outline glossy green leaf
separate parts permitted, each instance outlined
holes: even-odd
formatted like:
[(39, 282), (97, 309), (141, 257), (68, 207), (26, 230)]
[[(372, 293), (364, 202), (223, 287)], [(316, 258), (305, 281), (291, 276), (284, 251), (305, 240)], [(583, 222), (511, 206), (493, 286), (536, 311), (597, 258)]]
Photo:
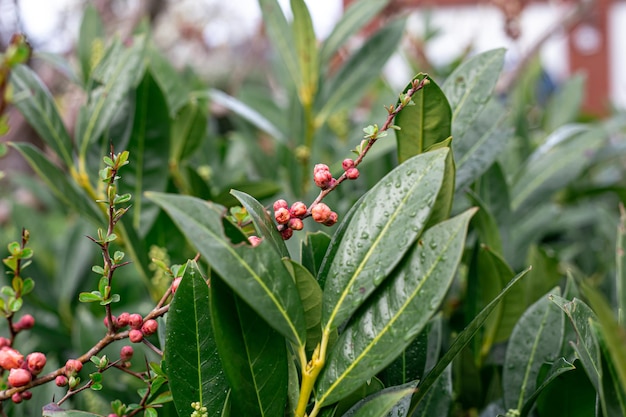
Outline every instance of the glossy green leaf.
[(49, 158), (36, 148), (28, 143), (10, 143), (10, 146), (14, 148), (24, 157), (31, 167), (46, 184), (58, 200), (68, 207), (72, 207), (82, 215), (88, 218), (94, 223), (100, 225), (104, 223), (104, 216), (90, 197), (72, 181), (68, 179), (67, 175), (51, 162)]
[[(472, 224), (478, 234), (478, 238), (481, 243), (487, 246), (490, 251), (495, 253), (502, 254), (503, 250), (502, 240), (500, 234), (497, 222), (486, 203), (475, 193), (469, 190), (466, 195), (472, 205), (478, 207), (479, 210), (472, 220)], [(513, 274), (505, 281), (506, 284), (514, 274)]]
[(566, 124), (574, 122), (580, 113), (582, 103), (585, 92), (586, 74), (582, 73), (578, 73), (567, 79), (551, 97), (547, 105), (545, 114), (544, 127), (545, 131), (553, 131)]
[(485, 52), (475, 56), (459, 66), (446, 80), (442, 87), (452, 109), (452, 135), (457, 143), (464, 141), (468, 130), (490, 99), (504, 62), (505, 50), (501, 48)]
[(292, 27), (294, 35), (296, 53), (298, 58), (300, 78), (301, 83), (298, 87), (300, 99), (303, 106), (310, 106), (317, 91), (318, 80), (319, 76), (317, 39), (314, 30), (310, 14), (306, 4), (304, 0), (291, 0), (290, 4), (293, 14), (293, 18)]
[(166, 329), (165, 357), (170, 388), (177, 411), (179, 415), (187, 415), (192, 413), (191, 402), (199, 402), (207, 408), (208, 415), (219, 416), (228, 388), (221, 365), (211, 324), (209, 288), (193, 261), (188, 261), (185, 267), (183, 278), (170, 305)]
[(470, 210), (454, 218), (434, 226), (426, 231), (412, 247), (411, 251), (395, 273), (373, 296), (371, 301), (358, 313), (341, 334), (328, 356), (326, 364), (318, 380), (316, 400), (322, 405), (334, 403), (349, 393), (355, 385), (366, 381), (393, 361), (411, 342), (422, 330), (430, 318), (438, 308), (454, 277), (463, 249), (468, 223), (475, 210)]
[(389, 0), (370, 0), (366, 1), (357, 1), (350, 3), (333, 29), (322, 45), (320, 52), (320, 61), (322, 68), (325, 68), (333, 56), (345, 43), (351, 36), (355, 34), (379, 13), (389, 2)]
[(433, 386), (438, 377), (443, 373), (445, 369), (470, 341), (492, 312), (499, 303), (520, 280), (525, 276), (529, 269), (526, 269), (514, 277), (500, 293), (497, 297), (488, 304), (465, 328), (462, 332), (458, 334), (447, 351), (432, 370), (426, 374), (419, 384), (417, 393), (413, 397), (413, 405), (409, 415), (414, 411), (425, 396)]
[(323, 232), (319, 231), (314, 233), (308, 232), (307, 231), (305, 239), (301, 242), (300, 251), (300, 258), (303, 265), (310, 271), (313, 276), (317, 276), (324, 258), (324, 254), (326, 253), (332, 237)]
[(324, 331), (329, 331), (341, 325), (385, 279), (421, 232), (430, 214), (443, 180), (443, 172), (448, 150), (443, 149), (416, 156), (393, 170), (368, 192), (360, 201), (338, 245), (336, 252), (326, 276), (326, 283), (324, 289), (323, 312), (322, 320)]
[(82, 107), (79, 113), (76, 126), (76, 135), (80, 158), (84, 158), (87, 152), (88, 146), (103, 134), (110, 125), (130, 89), (140, 81), (144, 72), (144, 57), (147, 40), (141, 36), (134, 39), (133, 45), (127, 48), (123, 48), (113, 45), (110, 52), (93, 71), (92, 76), (100, 85), (91, 91), (86, 105)]
[(429, 152), (439, 149), (448, 149), (449, 151), (446, 157), (445, 162), (443, 181), (432, 209), (432, 213), (426, 224), (425, 228), (428, 228), (440, 222), (449, 218), (453, 202), (455, 190), (455, 186), (456, 168), (455, 163), (451, 149), (452, 141), (452, 136), (445, 139), (430, 146), (426, 151)]
[(321, 326), (322, 291), (317, 281), (309, 271), (302, 265), (294, 261), (286, 259), (285, 262), (293, 277), (297, 287), (304, 310), (307, 332), (307, 339), (306, 344), (307, 352), (312, 352), (320, 341), (322, 333)]
[(301, 78), (299, 69), (298, 58), (296, 51), (295, 42), (291, 34), (292, 33), (286, 18), (277, 0), (258, 0), (262, 13), (264, 26), (272, 45), (281, 59), (281, 62), (284, 66), (292, 80), (293, 84), (297, 86), (301, 84)]
[(414, 413), (411, 414), (411, 417), (420, 417), (443, 416), (449, 415), (450, 407), (452, 403), (452, 367), (448, 366), (442, 374), (438, 377), (432, 388), (418, 405)]
[(521, 210), (539, 202), (547, 199), (556, 191), (561, 189), (577, 178), (592, 161), (596, 150), (606, 141), (606, 133), (602, 127), (590, 128), (580, 125), (566, 125), (554, 132), (528, 159), (527, 163), (516, 176), (513, 182), (511, 193), (512, 198), (511, 205), (513, 211)]
[[(396, 130), (397, 150), (399, 162), (403, 162), (409, 158), (423, 152), (435, 144), (443, 141), (451, 136), (451, 108), (445, 96), (440, 88), (427, 74), (419, 73), (413, 80), (421, 80), (425, 78), (429, 79), (429, 84), (414, 94), (412, 100), (415, 105), (405, 107), (399, 112), (394, 121), (395, 125), (399, 126), (402, 130)], [(404, 90), (404, 94), (412, 87), (410, 82)]]
[[(532, 394), (526, 399), (523, 407), (520, 412), (520, 417), (526, 417), (530, 412), (535, 404), (536, 400), (546, 387), (547, 387), (560, 376), (564, 373), (577, 369), (574, 365), (570, 363), (563, 358), (560, 358), (554, 362), (553, 362), (546, 374), (542, 378), (542, 369), (540, 371), (537, 382), (538, 386)], [(548, 364), (543, 364), (544, 369), (548, 367)]]
[(207, 123), (208, 106), (205, 99), (194, 99), (181, 106), (172, 121), (170, 132), (170, 162), (179, 165), (182, 160), (191, 156), (198, 148), (207, 135)]
[(167, 212), (187, 238), (198, 250), (202, 256), (238, 295), (272, 326), (289, 340), (299, 346), (304, 346), (306, 329), (303, 310), (295, 283), (284, 266), (280, 256), (269, 243), (263, 242), (254, 248), (247, 244), (232, 245), (224, 233), (222, 222), (224, 208), (192, 197), (147, 192), (147, 196), (159, 205)]
[(215, 103), (225, 107), (226, 108), (251, 123), (259, 129), (265, 132), (281, 143), (286, 143), (287, 141), (285, 133), (283, 132), (259, 112), (241, 101), (221, 91), (213, 89), (209, 89), (207, 92), (207, 96)]
[(336, 74), (322, 84), (321, 89), (316, 106), (319, 110), (316, 120), (316, 125), (322, 125), (333, 115), (342, 110), (352, 107), (363, 97), (370, 85), (379, 75), (384, 64), (397, 48), (404, 30), (405, 20), (400, 19), (386, 25), (369, 39), (365, 43), (359, 50), (346, 61)]
[(46, 143), (59, 157), (67, 167), (73, 167), (72, 143), (52, 96), (46, 87), (34, 72), (24, 65), (19, 65), (11, 70), (11, 84), (14, 90), (12, 103)]
[(537, 400), (537, 411), (541, 416), (560, 417), (587, 417), (599, 415), (596, 409), (596, 392), (586, 376), (584, 371), (580, 365), (580, 361), (575, 361), (573, 365), (577, 368), (564, 373), (545, 388), (540, 394)]
[(82, 411), (72, 410), (65, 410), (58, 406), (54, 403), (51, 403), (44, 406), (42, 410), (42, 417), (101, 417), (97, 414)]
[(278, 416), (284, 413), (286, 403), (288, 374), (286, 345), (284, 339), (247, 305), (231, 291), (219, 277), (212, 277), (210, 293), (211, 317), (216, 342), (223, 368), (231, 389), (231, 410), (235, 415), (246, 416)]
[[(562, 312), (552, 303), (548, 297), (544, 296), (527, 310), (517, 323), (511, 335), (508, 345), (503, 368), (503, 375), (504, 407), (509, 410), (521, 410), (526, 400), (537, 388), (537, 380), (541, 366), (545, 363), (551, 363), (557, 360), (560, 353), (563, 335), (564, 319)], [(560, 291), (558, 286), (551, 291), (551, 295), (560, 296)]]
[(236, 197), (249, 214), (255, 226), (260, 237), (267, 239), (281, 257), (286, 258), (290, 257), (289, 253), (282, 237), (278, 231), (276, 225), (271, 218), (264, 206), (257, 200), (248, 194), (235, 190), (231, 190), (231, 194)]
[(403, 405), (403, 410), (393, 410), (398, 407), (398, 403), (405, 399), (410, 402), (410, 395), (414, 392), (416, 383), (412, 382), (403, 386), (397, 387), (390, 387), (374, 394), (362, 400), (344, 414), (342, 417), (387, 417), (391, 416), (404, 417), (407, 415), (401, 411), (408, 411), (408, 405)]
[[(163, 93), (169, 110), (170, 117), (174, 118), (186, 104), (197, 104), (189, 101), (190, 88), (183, 81), (183, 77), (166, 57), (151, 45), (148, 49), (147, 53), (149, 60), (149, 65), (150, 71), (160, 89)], [(183, 143), (178, 146), (183, 146)]]
[(513, 128), (509, 126), (508, 114), (504, 109), (503, 105), (493, 97), (486, 105), (484, 109), (477, 118), (468, 128), (462, 140), (454, 141), (453, 150), (457, 169), (456, 174), (456, 190), (462, 190), (469, 186), (478, 178), (485, 173), (496, 160), (505, 150), (514, 133)]
[(615, 285), (617, 298), (618, 322), (624, 328), (626, 328), (626, 211), (622, 205), (620, 208), (620, 217), (616, 242), (616, 266)]
[(82, 82), (86, 85), (89, 79), (92, 70), (97, 63), (104, 51), (105, 33), (104, 25), (95, 6), (88, 3), (84, 10), (79, 32), (77, 50), (82, 76)]
[(127, 216), (132, 219), (132, 225), (141, 237), (145, 235), (154, 222), (159, 211), (158, 207), (144, 198), (142, 194), (145, 191), (153, 191), (162, 192), (166, 190), (168, 182), (167, 170), (169, 157), (169, 133), (170, 125), (168, 109), (164, 96), (151, 74), (147, 71), (135, 94), (135, 109), (130, 140), (125, 148), (132, 156), (132, 162), (121, 171), (122, 180), (119, 185), (119, 194), (130, 193), (133, 197), (132, 206)]

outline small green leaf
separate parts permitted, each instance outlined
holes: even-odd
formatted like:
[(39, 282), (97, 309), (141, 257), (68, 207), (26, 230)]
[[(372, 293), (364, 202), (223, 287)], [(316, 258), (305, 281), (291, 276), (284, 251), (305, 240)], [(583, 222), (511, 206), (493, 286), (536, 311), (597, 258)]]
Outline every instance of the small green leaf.
[(90, 293), (85, 292), (81, 292), (79, 295), (79, 301), (82, 302), (90, 302), (101, 301), (102, 299), (101, 293), (97, 291), (94, 291)]
[(10, 297), (8, 300), (8, 306), (10, 311), (12, 312), (16, 312), (20, 310), (23, 304), (23, 298), (16, 298)]
[(14, 297), (15, 295), (15, 290), (8, 286), (3, 286), (0, 290), (1, 293), (5, 295), (10, 297)]
[(12, 242), (8, 244), (8, 250), (11, 255), (15, 256), (19, 256), (21, 252), (21, 247), (19, 243), (17, 242)]
[(158, 417), (158, 413), (156, 409), (152, 407), (149, 407), (144, 410), (144, 417)]
[(128, 194), (118, 195), (116, 195), (113, 202), (116, 205), (125, 203), (131, 200), (132, 196), (130, 193), (126, 193)]
[(22, 295), (26, 295), (33, 291), (35, 284), (34, 280), (31, 278), (26, 278), (23, 280), (22, 291)]
[(91, 271), (99, 275), (105, 275), (105, 271), (104, 268), (98, 265), (93, 265)]

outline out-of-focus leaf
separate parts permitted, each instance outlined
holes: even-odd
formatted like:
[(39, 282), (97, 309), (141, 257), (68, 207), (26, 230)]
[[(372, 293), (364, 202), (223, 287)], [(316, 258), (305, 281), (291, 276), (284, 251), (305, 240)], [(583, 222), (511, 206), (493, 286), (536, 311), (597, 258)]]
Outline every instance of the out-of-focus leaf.
[(316, 123), (319, 127), (324, 124), (330, 116), (344, 109), (352, 107), (360, 100), (372, 83), (379, 75), (382, 67), (398, 46), (404, 30), (405, 20), (399, 19), (386, 25), (370, 38), (366, 42), (355, 54), (350, 57), (332, 78), (322, 84), (321, 90), (316, 105), (319, 111), (316, 117)]
[(28, 122), (46, 143), (59, 157), (67, 167), (73, 167), (72, 148), (72, 143), (64, 124), (59, 114), (53, 98), (48, 90), (35, 73), (26, 66), (19, 65), (12, 69), (10, 79), (14, 90), (12, 104), (16, 106)]
[[(398, 161), (402, 162), (411, 157), (421, 153), (430, 147), (449, 138), (451, 134), (451, 108), (445, 96), (440, 88), (428, 75), (420, 73), (412, 80), (421, 80), (427, 77), (429, 84), (415, 93), (412, 98), (415, 105), (404, 107), (395, 118), (394, 124), (402, 129), (395, 131), (397, 143)], [(404, 94), (412, 87), (410, 82), (405, 89)]]
[(342, 237), (327, 274), (328, 279), (324, 288), (324, 303), (322, 320), (324, 331), (329, 332), (343, 323), (383, 281), (402, 258), (411, 245), (420, 234), (429, 216), (442, 183), (447, 148), (415, 156), (393, 170), (366, 194), (360, 202)]
[(58, 406), (54, 403), (51, 403), (44, 406), (42, 410), (42, 417), (101, 417), (97, 414), (82, 411), (72, 410), (65, 410)]
[(220, 278), (212, 277), (210, 290), (211, 318), (216, 343), (224, 371), (231, 388), (231, 410), (235, 415), (246, 416), (273, 416), (282, 415), (286, 406), (288, 373), (287, 366), (287, 351), (284, 339), (247, 305), (240, 298), (236, 297)]
[(359, 311), (340, 336), (328, 356), (326, 364), (318, 380), (316, 400), (321, 405), (334, 403), (349, 393), (355, 385), (366, 381), (390, 363), (404, 350), (419, 333), (439, 306), (453, 278), (460, 260), (468, 224), (474, 210), (470, 210), (454, 218), (434, 226), (426, 231), (414, 245), (397, 271), (373, 296), (366, 306)]
[(523, 284), (524, 290), (523, 300), (528, 307), (549, 291), (558, 283), (562, 276), (560, 272), (558, 260), (555, 256), (550, 254), (543, 248), (533, 245), (530, 249), (527, 261), (527, 265), (532, 265), (533, 269), (529, 273)]
[[(527, 400), (537, 388), (537, 380), (541, 366), (545, 363), (552, 363), (558, 359), (562, 343), (564, 320), (562, 312), (552, 303), (548, 297), (544, 296), (527, 310), (514, 327), (507, 349), (502, 375), (504, 396), (504, 404), (506, 409), (520, 411)], [(551, 291), (551, 295), (560, 296), (560, 291), (558, 286)]]
[(239, 201), (231, 194), (231, 190), (234, 189), (248, 194), (259, 201), (273, 196), (278, 193), (281, 189), (280, 185), (273, 181), (269, 180), (259, 180), (257, 181), (251, 181), (239, 182), (231, 184), (223, 191), (213, 198), (213, 202), (229, 207), (239, 205)]
[[(410, 395), (415, 391), (416, 382), (412, 382), (398, 387), (390, 387), (380, 391), (364, 399), (356, 404), (341, 417), (405, 417), (409, 407), (406, 403), (410, 401)], [(399, 406), (400, 402), (404, 403)]]
[(318, 80), (319, 76), (317, 39), (314, 30), (312, 21), (306, 3), (302, 0), (291, 0), (291, 7), (293, 14), (293, 21), (292, 26), (294, 37), (296, 54), (298, 58), (300, 78), (300, 83), (298, 87), (300, 99), (304, 107), (310, 106), (317, 91)]
[(623, 328), (626, 328), (626, 211), (623, 205), (620, 208), (620, 219), (616, 242), (616, 271), (615, 284), (617, 296), (618, 318), (618, 323), (622, 325)]
[(319, 231), (314, 233), (307, 232), (306, 237), (302, 242), (300, 248), (300, 258), (303, 265), (310, 271), (313, 276), (317, 276), (324, 258), (324, 254), (326, 253), (331, 240), (330, 236), (323, 232)]
[(350, 3), (333, 29), (322, 45), (320, 52), (320, 61), (322, 69), (327, 67), (328, 63), (336, 52), (340, 49), (351, 36), (356, 33), (381, 11), (389, 2), (389, 0), (369, 0), (367, 1), (358, 1)]
[(183, 81), (182, 77), (173, 66), (169, 60), (164, 56), (154, 47), (150, 46), (147, 52), (149, 60), (149, 66), (151, 74), (163, 93), (169, 110), (170, 117), (173, 118), (183, 107), (186, 103), (193, 104), (197, 104), (194, 102), (189, 102), (190, 89)]
[(490, 99), (504, 62), (505, 49), (495, 49), (475, 56), (459, 66), (444, 82), (442, 89), (449, 102), (452, 109), (452, 134), (456, 144), (464, 141), (467, 132)]
[(549, 132), (554, 130), (568, 123), (572, 123), (580, 113), (582, 103), (585, 89), (586, 77), (585, 73), (578, 73), (569, 78), (561, 85), (559, 89), (550, 99), (546, 108), (544, 125), (544, 129)]
[(171, 139), (170, 144), (170, 163), (180, 164), (182, 160), (191, 156), (198, 148), (203, 140), (206, 136), (207, 123), (207, 112), (208, 112), (206, 100), (202, 99), (196, 99), (188, 102), (180, 107), (171, 124), (170, 135)]
[(104, 25), (95, 6), (88, 3), (84, 10), (83, 16), (79, 31), (77, 50), (78, 57), (80, 64), (82, 76), (82, 82), (86, 85), (90, 77), (91, 71), (102, 57), (104, 52), (105, 32)]
[(68, 59), (61, 55), (60, 54), (43, 51), (33, 51), (33, 58), (40, 59), (47, 64), (51, 66), (73, 83), (78, 84), (82, 82), (79, 78), (71, 64)]
[(181, 281), (170, 306), (167, 321), (165, 355), (169, 384), (178, 415), (192, 414), (191, 402), (199, 402), (206, 407), (209, 415), (219, 416), (228, 391), (228, 387), (217, 350), (215, 337), (211, 325), (209, 294), (209, 287), (198, 270), (194, 261), (188, 261)]
[(304, 314), (296, 285), (285, 267), (279, 254), (268, 242), (261, 242), (256, 248), (246, 244), (233, 245), (224, 233), (222, 218), (226, 208), (192, 197), (148, 192), (147, 196), (159, 205), (167, 212), (187, 238), (198, 250), (202, 256), (236, 293), (273, 327), (289, 340), (299, 346), (304, 346), (306, 330)]

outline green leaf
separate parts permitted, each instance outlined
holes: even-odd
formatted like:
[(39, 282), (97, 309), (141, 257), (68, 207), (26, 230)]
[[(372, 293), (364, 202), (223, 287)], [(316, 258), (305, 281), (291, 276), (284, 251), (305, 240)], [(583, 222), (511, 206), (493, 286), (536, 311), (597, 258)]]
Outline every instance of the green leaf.
[(312, 233), (307, 231), (305, 239), (302, 240), (300, 248), (300, 258), (303, 265), (315, 276), (317, 276), (320, 269), (321, 265), (330, 243), (332, 237), (321, 231)]
[(377, 15), (389, 2), (389, 0), (370, 0), (366, 1), (359, 1), (351, 2), (342, 15), (330, 34), (323, 43), (319, 55), (319, 60), (322, 68), (330, 68), (328, 64), (334, 55), (345, 43), (351, 36), (355, 34)]
[(344, 414), (342, 417), (385, 417), (395, 415), (404, 417), (406, 414), (399, 414), (392, 412), (398, 403), (406, 399), (410, 400), (410, 395), (414, 392), (416, 383), (412, 382), (399, 387), (391, 387), (378, 392), (362, 400)]
[(59, 157), (67, 167), (73, 167), (72, 148), (72, 143), (52, 96), (46, 87), (34, 72), (24, 65), (19, 65), (11, 70), (11, 83), (14, 89), (13, 98), (13, 103), (38, 134)]
[(289, 258), (290, 256), (286, 246), (282, 237), (278, 231), (276, 226), (263, 205), (250, 195), (236, 190), (231, 190), (231, 194), (236, 197), (249, 214), (253, 222), (260, 237), (268, 240), (280, 256), (284, 258)]
[(415, 412), (411, 414), (411, 417), (420, 417), (443, 416), (449, 415), (450, 407), (452, 403), (452, 366), (448, 366), (444, 371), (437, 379), (434, 383), (433, 388), (426, 395), (423, 400), (419, 403)]
[(22, 285), (23, 285), (22, 290), (22, 295), (26, 295), (33, 291), (35, 284), (34, 280), (31, 278), (25, 278)]
[(392, 277), (373, 295), (372, 299), (349, 323), (329, 353), (325, 367), (319, 377), (316, 397), (319, 404), (324, 405), (334, 403), (348, 394), (354, 387), (370, 378), (383, 369), (401, 353), (422, 330), (430, 318), (438, 308), (454, 277), (462, 252), (469, 221), (475, 210), (470, 210), (454, 218), (434, 226), (422, 235)]
[[(445, 96), (440, 88), (428, 75), (421, 73), (412, 79), (415, 80), (428, 79), (429, 84), (414, 94), (411, 100), (416, 104), (404, 108), (399, 112), (394, 121), (395, 125), (399, 126), (402, 130), (396, 130), (397, 150), (399, 162), (403, 162), (409, 158), (423, 152), (435, 144), (443, 141), (451, 136), (451, 108)], [(411, 87), (413, 83), (409, 83), (404, 90), (405, 94)]]
[(165, 360), (167, 364), (167, 372), (174, 403), (179, 415), (188, 415), (192, 413), (191, 402), (199, 402), (207, 408), (208, 415), (219, 416), (228, 391), (228, 387), (220, 361), (211, 324), (209, 296), (209, 288), (193, 261), (188, 261), (180, 284), (170, 305), (166, 329)]
[(315, 123), (320, 126), (326, 122), (329, 117), (342, 110), (352, 107), (363, 97), (370, 85), (379, 75), (382, 67), (396, 49), (403, 34), (405, 23), (405, 19), (399, 19), (387, 24), (367, 41), (356, 53), (349, 58), (336, 74), (323, 84), (316, 103), (319, 110)]
[(373, 187), (357, 204), (352, 218), (343, 221), (349, 221), (335, 249), (332, 244), (329, 250), (336, 251), (325, 277), (317, 277), (321, 280), (325, 280), (322, 321), (325, 332), (329, 332), (343, 323), (383, 281), (398, 263), (414, 241), (420, 235), (429, 216), (442, 183), (447, 148), (415, 156), (395, 169)]
[(89, 293), (87, 292), (81, 292), (79, 295), (79, 301), (82, 302), (92, 302), (101, 301), (102, 297), (101, 293), (97, 291), (94, 291)]
[(301, 79), (295, 45), (289, 25), (285, 16), (277, 0), (259, 0), (259, 4), (262, 12), (264, 26), (272, 45), (281, 59), (281, 63), (285, 68), (295, 86), (301, 85)]
[(626, 210), (622, 204), (620, 207), (620, 216), (619, 225), (617, 230), (616, 249), (616, 267), (615, 284), (617, 301), (618, 323), (624, 328), (626, 328)]
[(554, 132), (528, 159), (526, 164), (515, 177), (511, 192), (512, 199), (511, 204), (513, 211), (518, 211), (532, 206), (538, 202), (547, 200), (554, 192), (563, 188), (580, 175), (593, 161), (593, 156), (598, 149), (606, 140), (606, 132), (602, 127), (592, 128), (581, 125), (566, 125)]
[(33, 146), (27, 143), (10, 143), (10, 146), (16, 149), (27, 161), (31, 167), (46, 184), (60, 202), (65, 206), (73, 208), (82, 215), (88, 218), (94, 223), (100, 225), (104, 222), (104, 217), (102, 212), (97, 207), (95, 202), (81, 189), (72, 181), (68, 180), (67, 176), (57, 167), (39, 150)]
[(79, 31), (77, 50), (78, 57), (82, 73), (82, 82), (86, 85), (90, 77), (91, 71), (98, 62), (104, 52), (104, 46), (105, 28), (97, 10), (92, 4), (87, 4), (87, 7), (85, 7)]
[(282, 262), (281, 257), (269, 243), (263, 242), (254, 248), (247, 244), (234, 245), (225, 237), (222, 222), (224, 208), (192, 197), (155, 193), (147, 193), (148, 197), (160, 206), (167, 212), (187, 238), (198, 250), (204, 259), (227, 283), (232, 289), (272, 326), (288, 339), (299, 346), (304, 345), (306, 331), (303, 311), (296, 286)]
[(167, 104), (162, 92), (149, 70), (144, 76), (135, 93), (135, 109), (130, 140), (125, 148), (132, 156), (132, 163), (122, 169), (120, 173), (123, 179), (119, 185), (120, 194), (127, 193), (136, 196), (131, 209), (127, 216), (132, 219), (132, 224), (140, 236), (145, 236), (155, 220), (160, 209), (144, 199), (142, 192), (147, 191), (165, 191), (168, 183), (169, 139), (170, 124)]
[(12, 298), (11, 296), (8, 300), (8, 307), (11, 312), (15, 312), (19, 311), (22, 307), (23, 303), (23, 298)]
[(412, 402), (413, 406), (408, 415), (412, 415), (412, 413), (434, 385), (439, 376), (443, 373), (446, 368), (471, 340), (475, 334), (498, 304), (509, 292), (526, 274), (531, 269), (526, 269), (514, 277), (500, 293), (497, 297), (490, 302), (456, 337), (448, 350), (439, 361), (436, 365), (421, 381), (417, 392), (414, 396)]
[(426, 151), (429, 152), (439, 149), (445, 148), (449, 150), (445, 160), (445, 164), (443, 181), (434, 205), (432, 209), (432, 213), (425, 227), (428, 228), (440, 222), (449, 218), (453, 202), (455, 190), (455, 163), (451, 149), (452, 137), (436, 143), (429, 147)]
[(485, 52), (475, 56), (458, 67), (447, 79), (443, 85), (442, 89), (449, 102), (452, 109), (452, 135), (457, 143), (464, 141), (465, 134), (481, 112), (491, 97), (492, 93), (500, 74), (504, 61), (505, 49), (501, 48)]
[[(564, 319), (562, 312), (552, 303), (548, 297), (544, 296), (527, 310), (517, 323), (512, 333), (506, 353), (502, 376), (505, 408), (509, 410), (521, 410), (528, 398), (537, 388), (539, 371), (544, 363), (551, 363), (557, 360), (560, 353), (563, 335)], [(560, 295), (560, 291), (558, 286), (551, 291), (551, 295)]]
[[(185, 104), (198, 104), (194, 101), (189, 101), (190, 87), (183, 82), (183, 76), (174, 67), (169, 60), (152, 45), (150, 45), (147, 52), (149, 60), (149, 64), (150, 71), (155, 81), (164, 95), (169, 111), (170, 119), (179, 114)], [(178, 144), (182, 146), (184, 142)]]
[(243, 416), (278, 416), (284, 413), (287, 395), (287, 382), (288, 378), (286, 345), (284, 339), (239, 298), (235, 296), (222, 280), (214, 276), (211, 281), (210, 297), (211, 309), (211, 317), (215, 338), (225, 374), (231, 388), (232, 413)]
[(574, 122), (580, 113), (582, 103), (585, 91), (586, 78), (586, 74), (582, 73), (578, 73), (568, 78), (550, 98), (546, 108), (544, 122), (544, 129), (547, 131), (553, 131), (566, 124)]
[(170, 130), (170, 162), (179, 165), (182, 160), (191, 156), (198, 148), (207, 134), (207, 122), (208, 107), (207, 100), (198, 98), (198, 99), (191, 100), (180, 109), (173, 119)]
[(536, 400), (543, 391), (547, 387), (560, 376), (564, 373), (577, 369), (574, 365), (568, 362), (564, 358), (560, 358), (552, 364), (546, 375), (542, 377), (542, 370), (548, 367), (545, 363), (540, 370), (537, 382), (538, 386), (532, 394), (526, 399), (523, 407), (520, 413), (520, 417), (526, 417), (530, 412), (535, 404)]
[(592, 385), (589, 381), (580, 365), (580, 361), (575, 361), (573, 365), (577, 368), (564, 373), (558, 378), (552, 381), (540, 394), (537, 400), (537, 413), (542, 416), (559, 417), (580, 417), (599, 416), (596, 406), (597, 398), (596, 393)]
[(42, 417), (101, 417), (100, 415), (81, 411), (71, 410), (65, 410), (55, 404), (55, 403), (51, 403), (44, 406), (42, 412)]
[(101, 84), (90, 92), (86, 106), (82, 107), (79, 113), (76, 128), (76, 136), (79, 149), (79, 158), (85, 158), (88, 146), (101, 136), (110, 125), (115, 115), (118, 111), (128, 92), (142, 78), (144, 71), (144, 58), (146, 43), (146, 38), (141, 36), (134, 39), (132, 47), (122, 48), (113, 44), (110, 52), (93, 71), (92, 77)]
[(311, 105), (317, 91), (319, 74), (317, 40), (308, 8), (304, 0), (291, 0), (290, 4), (293, 14), (293, 21), (292, 26), (295, 43), (295, 49), (298, 59), (300, 77), (299, 78), (298, 92), (302, 105), (306, 107)]
[(264, 199), (273, 196), (281, 190), (281, 186), (272, 180), (262, 180), (237, 182), (229, 184), (225, 189), (212, 199), (213, 202), (219, 204), (229, 207), (238, 205), (241, 203), (230, 192), (234, 189), (248, 194), (252, 197), (258, 200)]

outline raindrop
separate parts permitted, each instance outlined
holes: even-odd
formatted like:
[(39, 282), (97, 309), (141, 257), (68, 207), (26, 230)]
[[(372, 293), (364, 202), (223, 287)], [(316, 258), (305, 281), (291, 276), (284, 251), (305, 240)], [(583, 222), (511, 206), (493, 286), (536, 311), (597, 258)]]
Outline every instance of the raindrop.
[(412, 218), (417, 216), (417, 211), (413, 211), (409, 212), (408, 216)]
[(437, 243), (435, 242), (430, 242), (430, 244), (429, 245), (431, 249), (435, 250), (437, 247)]
[(379, 285), (383, 280), (384, 279), (384, 275), (380, 274), (376, 274), (378, 275), (375, 275), (373, 280), (375, 285)]
[(369, 239), (369, 234), (367, 232), (363, 231), (361, 234), (360, 238), (365, 240), (368, 239)]
[(395, 184), (396, 189), (397, 188), (400, 188), (402, 185), (401, 181), (397, 181)]

